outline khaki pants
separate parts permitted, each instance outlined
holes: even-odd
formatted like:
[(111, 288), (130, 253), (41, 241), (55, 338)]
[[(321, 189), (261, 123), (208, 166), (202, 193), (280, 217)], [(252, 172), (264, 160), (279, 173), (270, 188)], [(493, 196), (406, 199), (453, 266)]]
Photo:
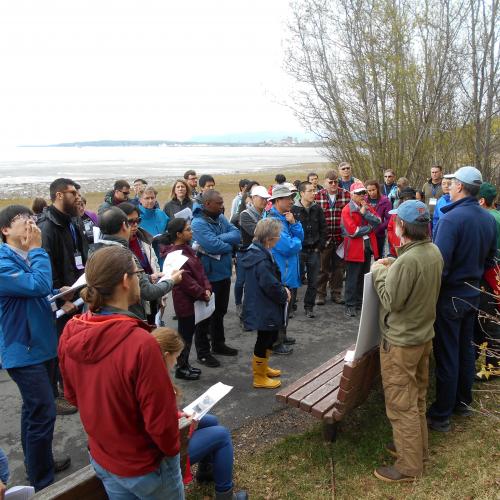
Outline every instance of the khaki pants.
[(426, 417), (426, 395), (429, 379), (429, 359), (432, 348), (432, 340), (417, 346), (398, 347), (383, 340), (380, 350), (381, 372), (385, 398), (386, 412), (393, 429), (393, 438), (398, 457), (394, 465), (397, 470), (402, 474), (410, 476), (421, 477), (423, 470), (423, 459), (428, 457), (428, 437)]
[(335, 251), (335, 245), (330, 244), (321, 252), (320, 261), (320, 270), (317, 287), (317, 297), (326, 298), (328, 285), (330, 289), (331, 296), (340, 300), (343, 286), (343, 276), (345, 267), (345, 263), (343, 259), (339, 258)]

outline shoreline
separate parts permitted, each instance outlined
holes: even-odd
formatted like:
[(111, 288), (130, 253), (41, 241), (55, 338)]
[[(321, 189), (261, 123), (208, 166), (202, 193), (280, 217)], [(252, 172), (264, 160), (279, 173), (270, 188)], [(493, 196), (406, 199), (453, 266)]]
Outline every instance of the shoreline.
[[(323, 162), (302, 163), (279, 166), (273, 166), (251, 169), (241, 169), (223, 172), (219, 171), (215, 172), (209, 168), (205, 170), (197, 169), (198, 177), (203, 173), (212, 174), (216, 182), (216, 188), (223, 196), (227, 205), (238, 192), (238, 182), (242, 177), (258, 181), (262, 184), (267, 186), (272, 184), (275, 175), (279, 172), (285, 174), (287, 181), (292, 182), (296, 179), (305, 180), (307, 175), (311, 170), (319, 174), (321, 184), (322, 173), (332, 167), (332, 163), (327, 161)], [(38, 183), (34, 182), (23, 184), (5, 184), (0, 187), (0, 209), (11, 204), (20, 204), (30, 206), (34, 197), (41, 197), (49, 201), (49, 183)], [(112, 188), (114, 181), (108, 178), (80, 180), (75, 176), (73, 179), (81, 185), (81, 191), (87, 200), (87, 208), (95, 211), (99, 205), (103, 201), (104, 193)], [(160, 206), (169, 201), (172, 184), (179, 176), (169, 174), (161, 176), (147, 177), (148, 183), (157, 189)], [(132, 184), (133, 179), (126, 179)], [(138, 170), (137, 177), (142, 176)]]

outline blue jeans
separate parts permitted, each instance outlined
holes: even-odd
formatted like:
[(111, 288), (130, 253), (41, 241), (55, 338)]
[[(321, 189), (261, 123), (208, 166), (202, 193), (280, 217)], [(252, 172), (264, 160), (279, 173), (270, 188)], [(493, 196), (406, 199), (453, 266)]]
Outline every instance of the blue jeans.
[(241, 261), (241, 257), (245, 254), (242, 252), (237, 252), (236, 257), (236, 264), (235, 269), (236, 273), (236, 277), (234, 285), (234, 291), (235, 305), (241, 305), (244, 291), (245, 276), (245, 272), (242, 266)]
[(436, 378), (436, 399), (428, 411), (428, 416), (436, 420), (447, 420), (451, 415), (455, 407), (469, 405), (472, 401), (472, 388), (475, 371), (475, 356), (474, 347), (472, 342), (475, 322), (477, 313), (475, 309), (479, 304), (479, 297), (460, 299), (447, 296), (439, 298), (436, 308), (437, 313), (434, 326), (435, 330), (435, 337), (433, 341), (434, 353), (436, 364), (435, 370)]
[(194, 464), (199, 462), (212, 463), (215, 486), (216, 492), (224, 492), (230, 490), (233, 486), (232, 478), (233, 466), (233, 449), (231, 436), (227, 428), (219, 425), (216, 417), (207, 413), (200, 421), (196, 430), (191, 437), (188, 446), (188, 452), (190, 459), (190, 463)]
[(158, 469), (146, 475), (130, 477), (123, 477), (111, 473), (102, 467), (90, 456), (90, 461), (97, 475), (102, 481), (108, 496), (110, 500), (134, 500), (138, 499), (145, 500), (184, 500), (184, 487), (180, 467), (180, 454), (173, 457), (166, 457), (162, 460)]
[(7, 457), (2, 449), (0, 447), (0, 481), (1, 481), (5, 484), (7, 484), (10, 475), (9, 470), (9, 466)]
[(8, 369), (9, 375), (17, 385), (22, 396), (21, 427), (21, 440), (24, 456), (25, 465), (30, 483), (37, 492), (54, 482), (54, 465), (52, 451), (52, 443), (56, 413), (52, 383), (55, 366), (55, 358), (46, 362), (29, 366)]

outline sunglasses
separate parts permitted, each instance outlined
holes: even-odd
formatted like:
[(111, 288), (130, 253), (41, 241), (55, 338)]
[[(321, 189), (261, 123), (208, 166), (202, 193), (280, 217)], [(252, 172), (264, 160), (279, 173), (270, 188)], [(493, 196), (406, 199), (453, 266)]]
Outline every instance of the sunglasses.
[(350, 167), (343, 167), (339, 170), (349, 170), (352, 168)]
[(337, 184), (338, 182), (338, 180), (327, 180), (326, 183), (329, 184)]
[(140, 224), (142, 222), (142, 218), (140, 217), (133, 219), (128, 219), (128, 221), (129, 225)]
[(358, 195), (363, 196), (367, 194), (367, 191), (365, 190), (356, 192), (352, 193)]

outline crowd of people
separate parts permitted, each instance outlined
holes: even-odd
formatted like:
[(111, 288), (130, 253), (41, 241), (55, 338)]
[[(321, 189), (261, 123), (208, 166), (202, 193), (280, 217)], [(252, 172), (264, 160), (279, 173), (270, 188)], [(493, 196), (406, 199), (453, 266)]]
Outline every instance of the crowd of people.
[[(328, 315), (327, 301), (342, 306), (346, 320), (358, 316), (363, 304), (365, 274), (371, 270), (374, 287), (380, 299), (381, 367), (387, 414), (393, 427), (394, 441), (387, 448), (396, 458), (395, 466), (378, 468), (374, 475), (385, 481), (406, 481), (421, 476), (427, 452), (427, 429), (449, 432), (451, 414), (469, 415), (478, 345), (488, 340), (487, 362), (497, 367), (498, 323), (477, 315), (480, 305), (495, 314), (496, 305), (482, 299), (481, 290), (499, 294), (495, 265), (500, 249), (500, 214), (495, 205), (497, 191), (474, 167), (463, 167), (443, 177), (442, 167), (433, 165), (430, 178), (419, 191), (389, 168), (383, 172), (383, 181), (357, 179), (350, 164), (344, 161), (321, 178), (313, 172), (291, 184), (279, 173), (270, 187), (242, 178), (228, 214), (213, 176), (190, 170), (172, 184), (171, 197), (161, 209), (157, 190), (142, 179), (116, 181), (95, 214), (88, 210), (77, 181), (61, 177), (50, 184), (50, 205), (38, 197), (31, 208), (13, 204), (0, 211), (0, 344), (2, 364), (18, 387), (22, 398), (21, 439), (28, 479), (37, 491), (54, 482), (54, 474), (70, 466), (69, 456), (54, 460), (51, 447), (56, 416), (78, 412), (88, 437), (90, 460), (110, 498), (184, 498), (183, 478), (189, 480), (189, 468), (181, 472), (179, 456), (179, 418), (184, 417), (176, 405), (182, 393), (169, 376), (188, 381), (200, 379), (203, 370), (190, 364), (192, 341), (199, 366), (210, 368), (221, 366), (220, 356), (237, 356), (239, 346), (229, 346), (224, 321), (231, 298), (231, 283), (234, 274), (234, 301), (242, 329), (257, 332), (252, 361), (253, 388), (279, 388), (281, 371), (269, 366), (271, 355), (291, 355), (297, 340), (288, 334), (301, 299), (305, 318), (313, 323), (320, 307)], [(216, 499), (247, 498), (246, 492), (234, 492), (232, 480), (233, 452), (229, 431), (209, 414), (192, 426), (188, 450), (190, 464), (199, 463), (197, 479), (215, 481)], [(426, 412), (426, 395), (432, 346), (436, 363), (436, 399)], [(161, 265), (173, 251), (182, 253), (187, 261), (167, 279)], [(214, 313), (202, 321), (196, 322), (195, 303), (214, 301)], [(164, 327), (167, 300), (172, 300), (178, 332)], [(83, 291), (69, 288), (85, 273)]]

